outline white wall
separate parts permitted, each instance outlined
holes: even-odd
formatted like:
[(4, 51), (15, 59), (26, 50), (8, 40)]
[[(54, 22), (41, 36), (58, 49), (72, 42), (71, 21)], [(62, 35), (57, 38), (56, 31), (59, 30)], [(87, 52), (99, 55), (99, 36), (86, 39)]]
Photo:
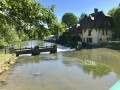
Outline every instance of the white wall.
[[(91, 36), (88, 36), (88, 33), (90, 29), (85, 29), (87, 30), (82, 30), (83, 43), (84, 42), (88, 43), (87, 42), (87, 38), (92, 38), (92, 44), (99, 44), (99, 43), (108, 41), (107, 38), (112, 38), (112, 31), (110, 30), (108, 30), (108, 35), (106, 35), (106, 30), (104, 30), (104, 36), (102, 30), (98, 30), (92, 29)], [(101, 42), (100, 39), (100, 38), (102, 38)]]
[(94, 29), (92, 29), (91, 34), (91, 36), (88, 36), (88, 33), (90, 29), (85, 29), (87, 30), (83, 30), (82, 34), (83, 32), (83, 36), (84, 40), (82, 41), (85, 41), (87, 44), (87, 38), (92, 38), (92, 43), (94, 44), (98, 43), (98, 31), (97, 31)]
[(98, 42), (107, 42), (108, 41), (107, 38), (112, 38), (112, 31), (109, 29), (108, 31), (107, 29), (108, 35), (106, 35), (106, 30), (104, 30), (104, 34), (103, 36), (103, 31), (101, 29), (99, 32), (99, 41), (101, 37), (102, 39), (103, 40)]

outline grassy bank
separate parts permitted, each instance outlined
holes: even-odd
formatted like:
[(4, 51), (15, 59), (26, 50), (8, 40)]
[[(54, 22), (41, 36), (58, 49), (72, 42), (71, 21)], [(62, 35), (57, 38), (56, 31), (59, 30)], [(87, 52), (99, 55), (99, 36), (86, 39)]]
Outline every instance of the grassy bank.
[(0, 54), (0, 74), (9, 69), (10, 67), (10, 65), (14, 64), (16, 61), (16, 59), (15, 55), (11, 54)]

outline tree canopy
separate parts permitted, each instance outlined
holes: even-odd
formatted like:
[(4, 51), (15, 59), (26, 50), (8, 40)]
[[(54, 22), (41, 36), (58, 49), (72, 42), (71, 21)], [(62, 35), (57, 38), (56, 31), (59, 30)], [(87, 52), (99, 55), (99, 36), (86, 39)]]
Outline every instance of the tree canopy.
[(68, 26), (66, 27), (69, 27), (77, 23), (78, 21), (77, 16), (76, 16), (72, 13), (65, 13), (62, 17), (62, 23), (64, 23)]
[(86, 14), (85, 13), (81, 13), (80, 17), (79, 18), (79, 23), (80, 21), (80, 20), (84, 18)]
[(112, 16), (115, 24), (115, 29), (112, 31), (114, 32), (113, 37), (116, 38), (120, 38), (120, 4), (118, 7), (114, 8), (113, 8), (107, 13), (110, 14)]
[[(34, 0), (3, 0), (1, 1), (0, 2), (0, 46), (4, 46), (8, 44), (8, 43), (12, 43), (14, 42), (23, 40), (28, 39), (41, 39), (50, 34), (56, 32), (56, 27), (63, 27), (66, 25), (60, 24), (62, 23), (56, 24), (54, 23), (58, 23), (57, 18), (54, 12), (56, 5), (52, 5), (47, 7), (44, 6), (40, 3)], [(64, 30), (64, 28), (61, 28), (61, 30)]]

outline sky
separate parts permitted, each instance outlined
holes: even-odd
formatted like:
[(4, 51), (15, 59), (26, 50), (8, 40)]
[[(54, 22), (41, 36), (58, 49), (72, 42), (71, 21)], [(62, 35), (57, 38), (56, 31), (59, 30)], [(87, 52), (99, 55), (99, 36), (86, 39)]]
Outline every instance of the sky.
[(94, 8), (96, 8), (100, 11), (102, 11), (106, 13), (114, 7), (117, 7), (120, 2), (120, 0), (39, 0), (40, 3), (45, 6), (49, 6), (55, 4), (57, 6), (55, 10), (55, 13), (58, 18), (58, 21), (61, 22), (62, 16), (66, 13), (70, 12), (73, 13), (78, 17), (80, 17), (81, 13), (84, 13), (89, 14), (94, 12)]

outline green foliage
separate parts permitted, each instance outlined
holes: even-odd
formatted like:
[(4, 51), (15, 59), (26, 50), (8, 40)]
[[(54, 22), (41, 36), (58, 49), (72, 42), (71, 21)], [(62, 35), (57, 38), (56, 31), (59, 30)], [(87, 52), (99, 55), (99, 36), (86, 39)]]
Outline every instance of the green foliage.
[(17, 41), (20, 41), (28, 39), (42, 39), (46, 36), (50, 35), (50, 34), (59, 30), (60, 32), (63, 31), (64, 25), (62, 24), (58, 24), (57, 18), (54, 13), (56, 6), (57, 5), (53, 5), (46, 7), (41, 4), (35, 0), (19, 0), (19, 2), (18, 4), (18, 0), (4, 0), (0, 1), (0, 46), (4, 46), (8, 44), (9, 43), (13, 43)]
[(5, 25), (2, 25), (0, 35), (0, 43), (1, 41), (0, 46), (7, 46), (8, 43), (12, 43), (20, 40), (19, 39), (17, 32), (16, 34), (16, 32), (15, 28), (12, 26), (7, 24), (3, 24)]
[(79, 18), (79, 23), (80, 21), (80, 20), (84, 18), (86, 14), (84, 13), (82, 13)]
[(113, 41), (109, 41), (111, 42), (107, 42), (107, 44), (111, 49), (120, 50), (120, 42), (118, 41), (113, 42), (115, 41)]
[(28, 40), (29, 39), (28, 35), (23, 31), (25, 30), (18, 30), (17, 32), (18, 36), (21, 41)]
[(114, 34), (113, 33), (114, 38), (120, 38), (120, 6), (117, 7), (112, 9), (107, 13), (110, 14), (112, 16), (114, 21), (115, 25), (116, 28), (113, 30)]
[(77, 17), (72, 13), (65, 13), (62, 18), (62, 23), (64, 23), (68, 26), (66, 27), (69, 27), (77, 23), (78, 21)]
[(41, 10), (43, 21), (47, 23), (53, 23), (49, 21), (53, 21), (56, 20), (56, 17), (54, 13), (56, 6), (57, 5), (52, 5), (47, 7), (42, 6), (42, 10)]
[(92, 73), (96, 76), (101, 76), (109, 74), (112, 70), (112, 68), (111, 67), (104, 64), (93, 61), (87, 60), (80, 60), (79, 63), (85, 72), (90, 73)]
[(60, 35), (60, 33), (65, 31), (66, 27), (67, 26), (63, 23), (55, 22), (54, 21), (51, 27), (52, 31), (51, 29), (52, 32), (50, 32), (56, 35)]
[(5, 42), (5, 38), (0, 35), (0, 48), (4, 46), (7, 46), (7, 42)]

